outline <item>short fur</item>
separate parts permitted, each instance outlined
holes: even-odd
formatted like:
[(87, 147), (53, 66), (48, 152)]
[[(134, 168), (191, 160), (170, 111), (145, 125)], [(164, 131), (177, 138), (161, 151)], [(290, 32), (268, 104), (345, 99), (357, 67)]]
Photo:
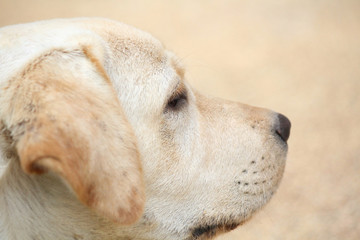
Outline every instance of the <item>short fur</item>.
[(0, 239), (39, 240), (52, 239), (71, 240), (110, 239), (209, 239), (219, 233), (233, 229), (245, 221), (269, 200), (277, 188), (284, 169), (287, 145), (273, 130), (278, 123), (276, 112), (204, 96), (192, 89), (186, 82), (184, 69), (176, 56), (163, 48), (161, 43), (148, 34), (123, 24), (104, 19), (58, 19), (54, 20), (4, 27), (0, 32)]

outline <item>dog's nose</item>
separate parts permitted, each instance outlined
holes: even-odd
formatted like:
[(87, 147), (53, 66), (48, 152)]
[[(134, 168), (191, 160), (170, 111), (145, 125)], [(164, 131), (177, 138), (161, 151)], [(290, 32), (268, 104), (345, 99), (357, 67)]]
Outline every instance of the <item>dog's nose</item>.
[(275, 130), (276, 134), (278, 134), (284, 142), (287, 142), (288, 139), (290, 134), (291, 124), (291, 123), (287, 117), (281, 114), (279, 114), (277, 115), (278, 119), (278, 123), (275, 126)]

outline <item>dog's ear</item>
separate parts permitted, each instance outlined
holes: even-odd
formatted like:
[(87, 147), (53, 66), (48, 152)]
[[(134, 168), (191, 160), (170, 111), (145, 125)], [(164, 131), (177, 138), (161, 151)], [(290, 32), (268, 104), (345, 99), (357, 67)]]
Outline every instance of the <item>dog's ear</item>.
[(144, 202), (144, 189), (142, 177), (142, 171), (135, 137), (131, 127), (124, 114), (121, 106), (101, 61), (93, 54), (91, 49), (84, 47), (77, 50), (52, 50), (31, 63), (24, 71), (18, 79), (13, 79), (6, 92), (13, 92), (10, 102), (10, 128), (14, 137), (22, 168), (27, 174), (41, 174), (51, 171), (61, 176), (74, 192), (80, 201), (94, 210), (99, 214), (121, 224), (130, 224), (136, 221), (142, 214)]

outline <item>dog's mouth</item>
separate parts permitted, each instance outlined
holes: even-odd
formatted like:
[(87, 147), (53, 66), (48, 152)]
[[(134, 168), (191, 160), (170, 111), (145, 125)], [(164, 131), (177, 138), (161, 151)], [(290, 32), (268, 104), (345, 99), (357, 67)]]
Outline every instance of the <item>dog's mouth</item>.
[(219, 224), (201, 225), (193, 229), (191, 235), (191, 240), (201, 240), (210, 239), (221, 233), (229, 232), (229, 231), (233, 230), (247, 221), (248, 220), (245, 220), (241, 222), (236, 222)]

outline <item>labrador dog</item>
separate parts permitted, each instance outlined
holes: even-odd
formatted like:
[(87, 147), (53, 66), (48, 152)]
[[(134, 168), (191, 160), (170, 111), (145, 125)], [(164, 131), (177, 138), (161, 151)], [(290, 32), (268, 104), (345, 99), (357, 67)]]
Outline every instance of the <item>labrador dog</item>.
[(109, 20), (84, 18), (80, 19), (59, 19), (5, 27), (0, 30), (0, 239), (35, 240), (105, 240), (124, 239), (128, 240), (175, 239), (210, 239), (220, 233), (232, 230), (246, 221), (269, 200), (277, 189), (284, 170), (290, 126), (289, 120), (284, 116), (268, 110), (205, 96), (192, 89), (186, 81), (184, 68), (177, 57), (165, 49), (161, 43), (150, 35), (127, 25)]

